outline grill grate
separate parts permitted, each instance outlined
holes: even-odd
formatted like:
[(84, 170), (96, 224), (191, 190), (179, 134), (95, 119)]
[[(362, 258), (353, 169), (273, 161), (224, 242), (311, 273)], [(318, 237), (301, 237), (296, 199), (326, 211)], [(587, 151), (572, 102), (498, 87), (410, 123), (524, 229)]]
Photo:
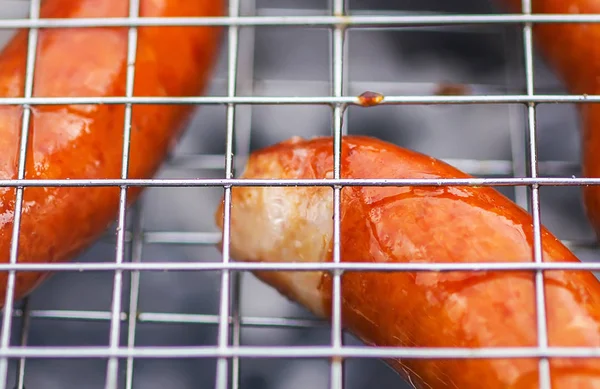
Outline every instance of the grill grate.
[[(565, 124), (563, 132), (575, 144), (578, 136), (571, 103), (600, 101), (600, 96), (563, 95), (555, 80), (535, 64), (531, 36), (531, 23), (560, 21), (600, 21), (600, 15), (529, 15), (530, 1), (524, 0), (524, 15), (478, 14), (474, 15), (427, 12), (358, 10), (343, 0), (331, 0), (327, 6), (316, 2), (273, 2), (254, 0), (229, 0), (229, 16), (220, 18), (137, 19), (139, 0), (130, 0), (130, 19), (38, 20), (40, 0), (29, 0), (29, 18), (0, 19), (0, 31), (31, 26), (25, 98), (0, 99), (2, 105), (84, 104), (88, 103), (127, 104), (124, 133), (129, 138), (130, 104), (197, 104), (202, 106), (186, 137), (156, 179), (127, 180), (128, 142), (124, 142), (122, 175), (120, 180), (27, 180), (0, 180), (0, 185), (17, 187), (18, 201), (25, 186), (64, 185), (112, 185), (121, 187), (120, 215), (115, 225), (91, 251), (70, 264), (16, 265), (18, 239), (14, 239), (9, 263), (0, 265), (10, 275), (0, 336), (0, 388), (75, 387), (135, 388), (172, 387), (213, 387), (217, 389), (324, 387), (335, 389), (352, 389), (398, 385), (401, 379), (364, 359), (398, 356), (409, 358), (446, 357), (507, 357), (540, 356), (541, 388), (550, 389), (548, 356), (599, 355), (598, 350), (553, 348), (547, 345), (541, 269), (582, 267), (600, 271), (600, 264), (566, 265), (541, 263), (540, 223), (548, 225), (584, 262), (597, 260), (596, 246), (578, 204), (560, 211), (542, 203), (540, 192), (551, 194), (559, 185), (561, 205), (567, 197), (579, 201), (578, 185), (600, 181), (574, 177), (579, 171), (576, 145), (570, 155), (560, 154), (538, 139), (556, 138), (544, 124), (554, 121)], [(440, 182), (444, 184), (494, 185), (533, 214), (536, 234), (534, 264), (482, 264), (477, 270), (529, 269), (537, 273), (538, 347), (481, 349), (363, 349), (340, 330), (340, 250), (335, 243), (334, 264), (251, 264), (230, 262), (227, 235), (231, 185), (249, 184), (235, 179), (251, 150), (296, 135), (308, 137), (317, 134), (335, 135), (334, 179), (322, 181), (251, 182), (255, 185), (325, 185), (334, 187), (334, 243), (340, 242), (340, 191), (342, 185), (423, 185), (427, 180), (340, 180), (340, 135), (358, 133), (380, 136), (429, 153), (481, 178)], [(128, 62), (135, 63), (136, 25), (205, 24), (228, 26), (218, 74), (208, 95), (183, 99), (132, 97), (134, 66), (128, 68), (126, 98), (31, 98), (37, 28), (76, 27), (96, 25), (129, 25)], [(500, 36), (508, 64), (500, 71), (490, 71), (479, 81), (466, 80), (476, 94), (456, 97), (430, 94), (444, 75), (461, 76), (457, 65), (439, 66), (425, 72), (426, 81), (379, 79), (376, 68), (368, 72), (370, 62), (403, 62), (391, 55), (377, 59), (352, 55), (354, 38), (364, 44), (366, 37), (352, 34), (409, 33), (438, 34), (444, 33)], [(265, 268), (294, 269), (330, 269), (334, 275), (334, 301), (332, 326), (314, 319), (257, 282), (246, 271)], [(323, 60), (316, 50), (295, 48), (313, 54), (302, 63), (329, 79), (305, 81), (263, 64), (266, 60), (294, 54), (290, 51), (269, 53), (263, 28), (275, 42), (277, 35), (329, 30), (327, 67), (316, 62)], [(434, 127), (451, 124), (447, 117), (461, 119), (470, 106), (483, 111), (472, 115), (477, 122), (496, 109), (497, 128), (505, 128), (503, 151), (493, 153), (495, 142), (482, 154), (465, 157), (455, 147), (433, 137), (452, 139)], [(25, 301), (12, 305), (16, 269), (59, 271)], [(211, 223), (213, 209), (224, 190), (226, 202), (224, 247), (221, 257), (213, 247), (221, 238)], [(424, 271), (474, 270), (475, 265), (404, 264), (379, 266), (377, 270)], [(387, 92), (380, 107), (365, 109), (356, 107), (358, 95), (366, 89)], [(406, 114), (405, 127), (415, 127), (418, 121), (431, 116), (420, 141), (413, 128), (405, 138), (393, 123)], [(149, 186), (148, 191), (130, 211), (125, 208), (127, 185)], [(296, 365), (283, 369), (288, 360), (320, 359), (321, 365)], [(26, 131), (22, 132), (19, 177), (24, 177)], [(563, 103), (555, 114), (537, 107), (537, 103)], [(308, 366), (310, 374), (294, 382), (294, 374)], [(579, 216), (574, 232), (566, 236), (572, 225), (562, 222)], [(291, 344), (267, 345), (269, 336)], [(493, 128), (480, 135), (477, 140), (492, 139)], [(90, 358), (79, 365), (72, 359), (55, 362), (58, 358)], [(361, 380), (353, 373), (360, 371), (374, 372)], [(24, 110), (23, 129), (28, 125), (29, 109)], [(343, 268), (367, 268), (367, 265), (344, 264)], [(418, 66), (412, 65), (412, 76), (420, 79)], [(169, 326), (189, 333), (173, 335)], [(188, 206), (200, 212), (190, 219)], [(286, 117), (291, 111), (301, 125)], [(20, 236), (16, 217), (14, 237)], [(166, 215), (174, 209), (179, 209), (171, 219)], [(450, 110), (465, 106), (457, 115)], [(364, 81), (354, 74), (367, 73)], [(542, 159), (542, 149), (552, 157)], [(377, 125), (391, 130), (377, 132)], [(454, 136), (467, 136), (467, 129)], [(457, 151), (444, 153), (445, 146)], [(169, 220), (161, 223), (158, 213)], [(279, 134), (272, 128), (283, 125)]]

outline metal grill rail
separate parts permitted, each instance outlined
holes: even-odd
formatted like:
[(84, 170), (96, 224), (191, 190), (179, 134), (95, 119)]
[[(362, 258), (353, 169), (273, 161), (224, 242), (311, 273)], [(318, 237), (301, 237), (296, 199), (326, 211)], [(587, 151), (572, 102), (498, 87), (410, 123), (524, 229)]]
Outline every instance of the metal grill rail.
[[(535, 67), (531, 36), (532, 23), (581, 22), (600, 22), (600, 15), (530, 15), (530, 0), (523, 0), (523, 15), (477, 15), (370, 11), (369, 16), (348, 6), (344, 0), (331, 0), (327, 11), (256, 7), (253, 0), (229, 0), (229, 16), (220, 18), (138, 18), (139, 0), (130, 0), (130, 18), (55, 20), (38, 19), (40, 0), (30, 0), (29, 18), (0, 20), (0, 29), (30, 28), (25, 98), (0, 98), (0, 105), (22, 104), (25, 108), (22, 128), (27, 128), (30, 106), (60, 104), (126, 104), (124, 134), (129, 139), (132, 104), (199, 104), (202, 110), (224, 108), (224, 153), (210, 152), (174, 154), (163, 171), (218, 171), (219, 178), (159, 178), (133, 181), (127, 178), (128, 142), (124, 141), (122, 179), (106, 180), (24, 180), (26, 131), (22, 131), (19, 165), (19, 180), (0, 180), (0, 186), (16, 187), (18, 195), (13, 244), (9, 264), (0, 264), (0, 271), (10, 272), (0, 337), (0, 389), (9, 388), (14, 377), (16, 388), (24, 389), (30, 358), (102, 358), (108, 360), (102, 373), (106, 380), (93, 387), (118, 388), (151, 387), (136, 383), (138, 358), (218, 358), (212, 384), (216, 389), (241, 388), (243, 358), (330, 358), (328, 383), (321, 384), (332, 389), (359, 388), (346, 378), (345, 358), (376, 358), (398, 356), (405, 358), (447, 358), (540, 357), (540, 388), (550, 389), (548, 356), (600, 357), (599, 349), (547, 347), (542, 274), (543, 269), (600, 270), (600, 263), (566, 264), (541, 262), (540, 219), (540, 191), (542, 187), (561, 186), (600, 185), (600, 179), (575, 178), (579, 170), (578, 162), (559, 160), (541, 160), (538, 153), (537, 104), (600, 102), (600, 96), (552, 94), (549, 89), (534, 83)], [(518, 269), (536, 271), (539, 347), (525, 348), (464, 349), (436, 348), (382, 350), (348, 346), (341, 330), (340, 275), (342, 270), (413, 271), (491, 270), (502, 271)], [(515, 201), (534, 215), (535, 263), (457, 264), (340, 264), (340, 189), (347, 185), (408, 185), (485, 185), (513, 187)], [(183, 98), (133, 97), (134, 65), (128, 66), (126, 96), (117, 98), (31, 98), (38, 28), (113, 26), (129, 26), (128, 62), (135, 64), (136, 26), (214, 25), (227, 27), (225, 71), (212, 85), (225, 93)], [(441, 158), (464, 171), (486, 177), (464, 180), (340, 180), (341, 135), (349, 134), (349, 108), (360, 104), (353, 90), (388, 88), (401, 93), (386, 94), (381, 106), (433, 105), (516, 104), (527, 106), (526, 124), (510, 119), (510, 159)], [(451, 32), (508, 24), (522, 25), (523, 57), (518, 59), (525, 78), (525, 92), (512, 94), (494, 85), (480, 83), (489, 93), (465, 96), (431, 96), (426, 83), (354, 81), (349, 75), (348, 31), (437, 31), (442, 27)], [(231, 262), (228, 245), (230, 190), (236, 185), (326, 185), (334, 188), (334, 262), (327, 264), (256, 264)], [(111, 246), (113, 259), (84, 260), (65, 264), (16, 264), (19, 229), (19, 210), (24, 186), (120, 186), (121, 198), (116, 233), (109, 232), (99, 244)], [(272, 106), (323, 106), (330, 108), (331, 131), (335, 139), (334, 178), (330, 180), (236, 180), (235, 175), (252, 149), (251, 134), (257, 108)], [(167, 258), (147, 261), (149, 244), (209, 248), (221, 239), (214, 229), (189, 231), (172, 229), (150, 230), (144, 226), (148, 211), (146, 194), (130, 212), (125, 209), (127, 186), (148, 186), (154, 188), (223, 188), (225, 195), (225, 235), (222, 256), (206, 255), (215, 261), (178, 261)], [(275, 28), (330, 29), (330, 82), (314, 82), (316, 89), (330, 88), (330, 94), (262, 96), (269, 83), (281, 82), (292, 87), (305, 81), (259, 80), (255, 73), (256, 29)], [(334, 275), (333, 321), (331, 326), (318, 320), (279, 316), (244, 315), (241, 281), (247, 271), (256, 270), (330, 270)], [(44, 270), (111, 274), (110, 308), (85, 310), (30, 306), (35, 294), (14, 307), (12, 300), (16, 270)], [(219, 292), (216, 313), (168, 312), (148, 311), (142, 305), (142, 274), (167, 271), (217, 272)], [(29, 346), (31, 327), (38, 320), (52, 320), (58, 323), (108, 323), (109, 339), (100, 346), (68, 347), (63, 345), (48, 347)], [(137, 345), (141, 325), (216, 325), (216, 342), (208, 346), (154, 347)], [(285, 347), (244, 345), (241, 332), (249, 328), (316, 330), (330, 331), (326, 345)], [(591, 238), (563, 240), (578, 253), (598, 247)], [(409, 93), (410, 85), (419, 87), (423, 93)], [(196, 383), (181, 382), (179, 387), (197, 387)], [(526, 141), (521, 129), (528, 128)]]

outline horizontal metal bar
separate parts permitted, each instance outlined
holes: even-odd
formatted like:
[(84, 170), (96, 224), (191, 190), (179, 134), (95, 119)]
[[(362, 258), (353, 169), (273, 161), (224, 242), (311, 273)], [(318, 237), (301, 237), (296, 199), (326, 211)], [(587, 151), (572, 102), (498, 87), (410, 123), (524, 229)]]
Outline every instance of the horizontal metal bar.
[[(166, 104), (228, 105), (232, 104), (243, 105), (342, 105), (340, 104), (362, 106), (361, 99), (357, 96), (345, 96), (341, 97), (323, 96), (238, 96), (232, 97), (222, 96), (141, 97), (37, 97), (27, 98), (23, 97), (7, 98), (0, 98), (0, 105), (80, 105), (113, 104), (142, 104), (155, 105)], [(475, 95), (447, 96), (429, 95), (385, 96), (378, 105), (410, 105), (451, 104), (506, 104), (581, 103), (595, 103), (600, 102), (600, 95), (540, 95), (531, 96), (523, 95)]]
[[(47, 319), (51, 319), (93, 321), (110, 321), (112, 316), (111, 311), (90, 311), (68, 310), (31, 310), (26, 313), (30, 318)], [(24, 312), (20, 309), (15, 309), (13, 312), (13, 317), (20, 318), (24, 316)], [(120, 316), (120, 320), (123, 321), (127, 320), (128, 316), (127, 314), (122, 312)]]
[(600, 178), (550, 177), (526, 178), (479, 178), (420, 179), (317, 179), (182, 179), (47, 179), (28, 179), (0, 180), (0, 187), (121, 187), (125, 186), (132, 187), (325, 187), (344, 186), (353, 187), (360, 186), (395, 187), (410, 186), (438, 187), (445, 186), (468, 186), (472, 187), (485, 186), (529, 186), (533, 185), (546, 186), (579, 186), (600, 185)]
[[(140, 312), (134, 315), (139, 323), (167, 324), (184, 324), (217, 325), (219, 322), (219, 315), (201, 314), (169, 313), (150, 312)], [(327, 327), (328, 323), (324, 320), (314, 319), (305, 319), (282, 317), (272, 317), (242, 316), (240, 320), (242, 326), (261, 327), (292, 328), (300, 329), (305, 328), (310, 328)], [(28, 316), (32, 318), (39, 319), (91, 321), (110, 321), (112, 312), (108, 311), (53, 310), (33, 310), (28, 312)], [(23, 312), (17, 309), (13, 311), (13, 316), (18, 318), (23, 317)], [(128, 313), (122, 312), (119, 319), (124, 322), (128, 320)], [(231, 315), (228, 322), (233, 323)]]
[(169, 231), (160, 232), (156, 231), (146, 232), (142, 234), (142, 240), (148, 244), (202, 244), (207, 245), (219, 243), (220, 239), (220, 234), (211, 232), (191, 232)]
[[(141, 239), (146, 244), (164, 244), (187, 245), (210, 245), (220, 243), (221, 235), (217, 232), (199, 232), (177, 231), (148, 231), (141, 233)], [(113, 230), (108, 230), (101, 237), (102, 241), (113, 243), (117, 241)], [(124, 242), (132, 242), (132, 232), (129, 230), (125, 230)]]
[(169, 271), (281, 271), (328, 271), (417, 272), (451, 272), (460, 271), (464, 272), (511, 271), (563, 270), (568, 271), (600, 271), (600, 262), (545, 262), (541, 263), (529, 262), (505, 262), (437, 263), (381, 263), (359, 262), (343, 262), (338, 264), (331, 262), (300, 262), (296, 263), (284, 262), (232, 262), (228, 263), (214, 262), (162, 262), (118, 263), (111, 262), (71, 263), (20, 263), (14, 264), (0, 263), (0, 271), (47, 271), (51, 272), (66, 271), (80, 272), (85, 271), (156, 271), (160, 272)]
[[(146, 244), (152, 244), (201, 245), (210, 245), (219, 243), (221, 238), (220, 234), (216, 232), (199, 232), (177, 231), (147, 231), (141, 233), (141, 239)], [(105, 242), (116, 243), (116, 238), (113, 231), (106, 231), (104, 235), (100, 238)], [(128, 230), (125, 230), (124, 242), (132, 242), (132, 232)], [(581, 242), (586, 244), (589, 242)]]
[(453, 14), (413, 14), (411, 15), (359, 15), (337, 16), (259, 16), (221, 17), (147, 17), (81, 18), (68, 19), (64, 18), (16, 19), (4, 20), (0, 21), (0, 29), (31, 28), (66, 28), (116, 27), (171, 26), (226, 26), (249, 27), (273, 26), (280, 27), (286, 26), (323, 27), (342, 26), (347, 28), (361, 27), (412, 26), (449, 25), (477, 25), (500, 24), (545, 23), (590, 23), (600, 22), (600, 14), (534, 14), (530, 15), (518, 14), (489, 14), (475, 15)]
[(379, 348), (342, 346), (336, 349), (320, 346), (295, 346), (288, 345), (279, 347), (257, 346), (246, 346), (221, 348), (208, 346), (170, 347), (156, 347), (114, 348), (90, 346), (80, 347), (62, 347), (58, 346), (46, 347), (9, 347), (0, 356), (10, 358), (153, 358), (229, 358), (233, 357), (248, 358), (330, 358), (334, 357), (349, 358), (366, 358), (449, 359), (542, 358), (600, 358), (600, 347), (595, 348), (573, 347), (549, 347), (545, 349), (533, 347), (456, 348), (433, 348), (429, 347), (399, 348)]
[[(240, 319), (240, 324), (246, 327), (250, 326), (257, 327), (297, 328), (296, 329), (308, 328), (327, 327), (328, 323), (323, 320), (276, 317), (256, 317), (242, 316)], [(142, 323), (157, 323), (190, 324), (205, 324), (218, 325), (220, 319), (218, 315), (207, 315), (191, 314), (185, 315), (179, 314), (146, 312), (137, 314), (138, 321)], [(233, 318), (229, 315), (228, 324), (233, 323)]]

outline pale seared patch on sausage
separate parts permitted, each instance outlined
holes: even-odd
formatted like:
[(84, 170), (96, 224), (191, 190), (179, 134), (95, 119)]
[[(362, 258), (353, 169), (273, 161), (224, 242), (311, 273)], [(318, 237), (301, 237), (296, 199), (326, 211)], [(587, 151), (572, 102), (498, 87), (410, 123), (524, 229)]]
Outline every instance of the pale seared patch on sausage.
[[(233, 258), (240, 261), (265, 262), (325, 262), (331, 246), (333, 227), (333, 191), (326, 187), (233, 187), (232, 199), (230, 235), (230, 253)], [(302, 304), (318, 316), (324, 316), (323, 298), (319, 287), (321, 283), (323, 272), (317, 271), (295, 271), (283, 272), (265, 271), (255, 273), (260, 278), (276, 284), (277, 289), (286, 296)], [(303, 166), (284, 168), (278, 161), (267, 154), (250, 159), (240, 178), (266, 179), (285, 178), (297, 178), (302, 174)], [(217, 224), (222, 228), (223, 224), (223, 212), (222, 204), (215, 216)], [(308, 156), (306, 152), (295, 150), (293, 158), (303, 159)]]

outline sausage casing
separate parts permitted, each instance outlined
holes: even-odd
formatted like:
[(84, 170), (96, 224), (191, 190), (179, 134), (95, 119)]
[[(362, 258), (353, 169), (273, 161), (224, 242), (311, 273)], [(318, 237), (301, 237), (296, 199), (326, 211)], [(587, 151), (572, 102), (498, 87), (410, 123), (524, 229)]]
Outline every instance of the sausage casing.
[[(415, 347), (537, 347), (535, 284), (533, 271), (396, 272), (346, 271), (342, 277), (342, 324), (367, 345)], [(533, 223), (529, 214), (491, 187), (373, 187), (347, 186), (341, 190), (341, 262), (450, 263), (533, 262)], [(333, 210), (333, 190), (328, 187), (236, 187), (232, 187), (230, 253), (235, 260), (261, 262), (323, 262), (332, 260)], [(538, 387), (538, 359), (408, 359), (386, 361), (400, 374), (422, 388), (489, 388), (533, 389)], [(545, 271), (545, 288), (549, 345), (554, 346), (600, 346), (600, 283), (590, 271)], [(341, 177), (348, 179), (371, 178), (466, 178), (470, 176), (436, 159), (368, 137), (345, 136), (342, 143)], [(333, 140), (327, 137), (308, 140), (294, 138), (255, 152), (251, 156), (241, 178), (262, 179), (291, 178), (320, 179), (333, 177)], [(331, 318), (332, 286), (329, 272), (300, 272), (256, 271), (256, 276), (322, 318)], [(552, 388), (556, 389), (579, 388), (600, 388), (600, 363), (594, 359), (551, 359)], [(579, 262), (577, 258), (546, 229), (542, 228), (543, 261)], [(223, 206), (222, 202), (214, 216), (219, 228), (223, 227)]]
[[(121, 174), (124, 124), (124, 104), (96, 104), (92, 105), (39, 105), (31, 107), (25, 179), (97, 179), (120, 178)], [(38, 38), (32, 93), (34, 97), (125, 97), (127, 64), (128, 28), (41, 28)], [(65, 261), (80, 253), (104, 232), (117, 216), (119, 197), (119, 187), (26, 187), (24, 193), (17, 261), (33, 263)], [(193, 96), (202, 93), (209, 79), (219, 51), (220, 29), (213, 27), (139, 27), (135, 65), (134, 96)], [(193, 105), (133, 105), (128, 178), (149, 178), (157, 171), (193, 110)], [(28, 31), (22, 30), (16, 34), (0, 54), (0, 97), (22, 97), (25, 91)], [(47, 0), (42, 2), (40, 18), (127, 17), (129, 8), (128, 0)], [(0, 109), (0, 179), (17, 179), (23, 107), (2, 105)], [(220, 16), (224, 10), (223, 0), (140, 0), (140, 16)], [(8, 263), (14, 219), (16, 188), (0, 187), (0, 254), (3, 261)], [(49, 274), (44, 272), (18, 272), (15, 293), (17, 299), (27, 294)], [(4, 303), (7, 273), (0, 274), (0, 304)], [(140, 187), (128, 189), (128, 204), (137, 199), (141, 191)]]

